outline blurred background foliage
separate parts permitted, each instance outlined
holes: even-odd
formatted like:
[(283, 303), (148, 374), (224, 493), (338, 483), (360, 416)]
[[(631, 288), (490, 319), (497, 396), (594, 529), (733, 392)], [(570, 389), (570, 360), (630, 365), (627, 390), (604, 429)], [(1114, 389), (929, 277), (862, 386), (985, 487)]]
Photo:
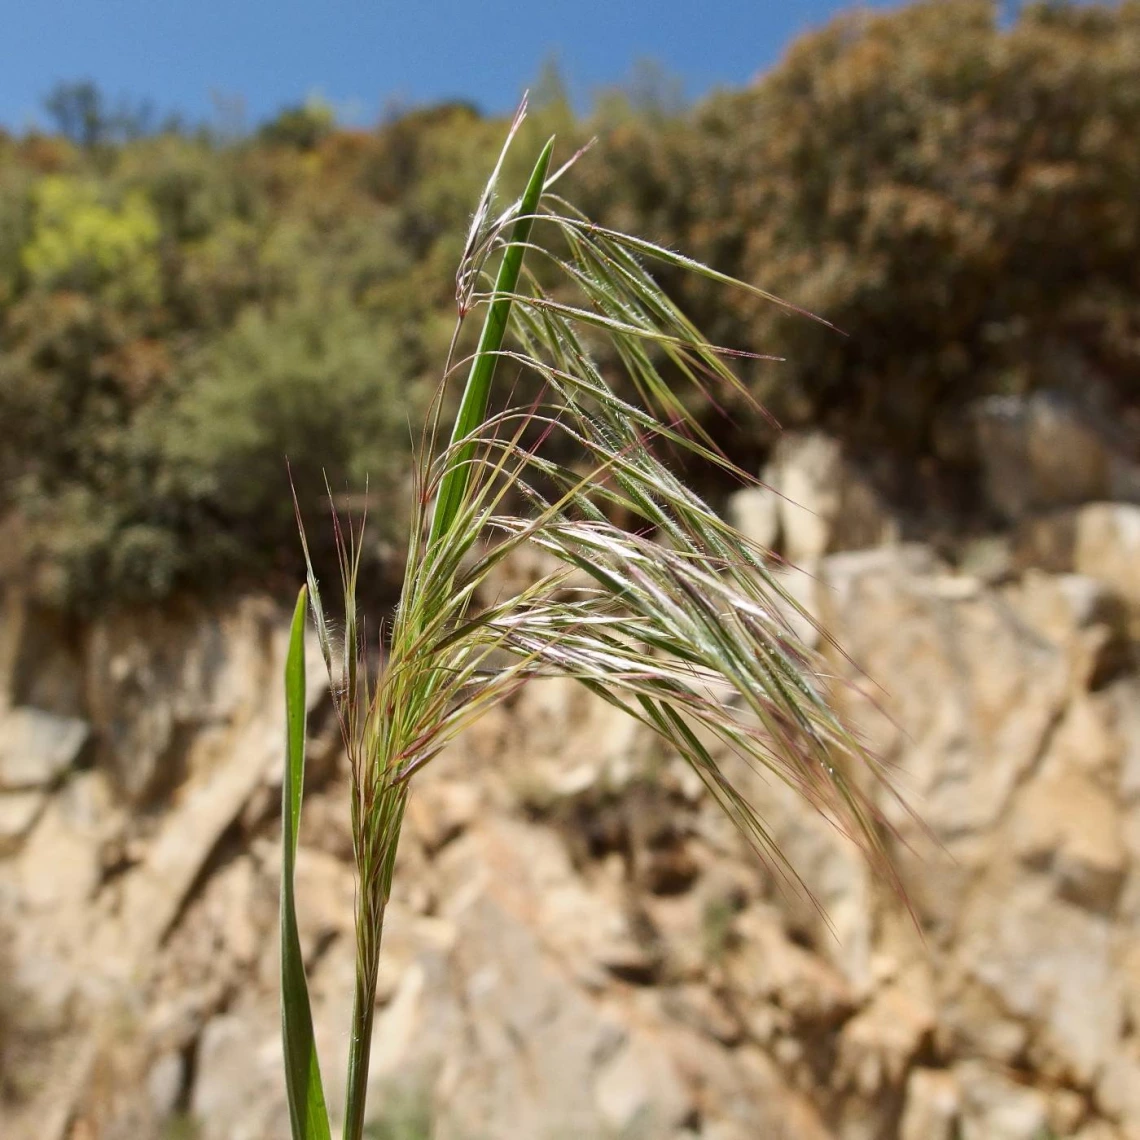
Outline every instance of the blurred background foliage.
[[(145, 108), (110, 108), (90, 83), (61, 86), (45, 102), (55, 132), (0, 139), (0, 574), (19, 577), (47, 603), (83, 608), (253, 582), (271, 588), (297, 577), (297, 545), (284, 456), (323, 558), (325, 487), (372, 512), (376, 581), (388, 582), (404, 535), (407, 453), (447, 351), (454, 318), (454, 275), (471, 211), (506, 125), (462, 103), (394, 113), (373, 130), (345, 130), (319, 101), (290, 108), (246, 138), (152, 120)], [(629, 89), (600, 96), (590, 114), (575, 115), (553, 68), (542, 72), (517, 163), (557, 130), (563, 157), (594, 134), (600, 141), (568, 179), (567, 194), (598, 219), (666, 243), (827, 318), (847, 334), (695, 279), (662, 279), (718, 343), (787, 358), (743, 366), (749, 388), (784, 426), (822, 425), (878, 470), (886, 492), (911, 511), (970, 507), (971, 469), (950, 444), (956, 416), (977, 397), (1074, 383), (1091, 390), (1114, 417), (1134, 424), (1140, 392), (1140, 5), (1023, 4), (1013, 19), (988, 0), (933, 0), (889, 14), (854, 13), (797, 42), (778, 66), (749, 86), (685, 107), (669, 78), (647, 63)], [(708, 426), (735, 458), (755, 470), (775, 438), (769, 422), (732, 404)]]

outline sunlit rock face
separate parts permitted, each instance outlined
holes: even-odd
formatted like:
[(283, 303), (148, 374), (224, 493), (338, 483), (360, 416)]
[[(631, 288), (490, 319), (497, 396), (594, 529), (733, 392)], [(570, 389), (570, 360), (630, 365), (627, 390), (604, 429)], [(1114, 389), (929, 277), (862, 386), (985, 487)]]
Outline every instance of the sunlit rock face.
[[(1133, 507), (1115, 502), (1069, 507), (1067, 563), (1033, 568), (1015, 550), (974, 573), (968, 558), (951, 568), (925, 546), (900, 543), (885, 514), (867, 514), (877, 547), (820, 532), (836, 495), (824, 485), (812, 525), (788, 526), (786, 501), (737, 504), (766, 546), (794, 540), (812, 572), (786, 570), (794, 596), (834, 634), (849, 656), (830, 650), (836, 698), (883, 760), (901, 799), (881, 785), (876, 793), (907, 901), (874, 877), (849, 842), (766, 772), (738, 775), (802, 883), (754, 855), (703, 793), (699, 778), (608, 705), (566, 682), (537, 683), (487, 718), (419, 778), (409, 807), (385, 938), (372, 1066), (372, 1115), (391, 1135), (493, 1140), (528, 1137), (903, 1140), (1129, 1140), (1140, 1136), (1140, 714)], [(203, 1140), (268, 1140), (287, 1134), (276, 989), (277, 823), (282, 737), (281, 673), (288, 615), (261, 598), (212, 611), (190, 605), (65, 629), (8, 594), (0, 630), (0, 1009), (4, 1137), (165, 1137), (192, 1126)], [(341, 1097), (353, 979), (353, 884), (345, 766), (312, 654), (310, 774), (297, 875), (301, 929), (327, 1086), (334, 1111)], [(819, 439), (800, 451), (815, 475), (788, 476), (802, 491), (843, 467)], [(539, 569), (521, 564), (503, 570), (515, 586)]]

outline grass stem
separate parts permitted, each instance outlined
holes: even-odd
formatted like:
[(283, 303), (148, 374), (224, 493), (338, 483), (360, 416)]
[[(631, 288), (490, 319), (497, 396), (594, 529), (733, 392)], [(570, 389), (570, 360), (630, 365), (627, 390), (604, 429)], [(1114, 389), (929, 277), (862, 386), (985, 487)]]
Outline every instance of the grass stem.
[(381, 939), (377, 937), (371, 950), (373, 961), (357, 960), (346, 1089), (346, 1103), (343, 1140), (361, 1140), (365, 1122), (366, 1099), (375, 1008), (376, 980)]

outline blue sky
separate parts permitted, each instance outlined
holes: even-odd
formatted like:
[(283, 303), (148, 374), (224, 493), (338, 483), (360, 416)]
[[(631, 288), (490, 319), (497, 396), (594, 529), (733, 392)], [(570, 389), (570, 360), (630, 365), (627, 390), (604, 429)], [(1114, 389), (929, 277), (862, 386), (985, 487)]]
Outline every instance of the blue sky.
[(193, 122), (217, 118), (217, 95), (232, 108), (240, 98), (248, 126), (317, 92), (333, 103), (350, 122), (373, 123), (386, 106), (466, 97), (492, 113), (509, 109), (549, 57), (556, 57), (576, 99), (584, 104), (593, 90), (627, 80), (636, 61), (650, 57), (683, 82), (686, 96), (696, 97), (715, 87), (740, 85), (775, 60), (790, 39), (847, 6), (834, 0), (581, 0), (571, 4), (546, 0), (528, 6), (515, 0), (308, 0), (9, 0), (4, 6), (0, 79), (0, 124), (18, 130), (39, 119), (44, 95), (59, 81), (93, 78), (111, 99), (151, 100), (160, 114), (177, 111)]

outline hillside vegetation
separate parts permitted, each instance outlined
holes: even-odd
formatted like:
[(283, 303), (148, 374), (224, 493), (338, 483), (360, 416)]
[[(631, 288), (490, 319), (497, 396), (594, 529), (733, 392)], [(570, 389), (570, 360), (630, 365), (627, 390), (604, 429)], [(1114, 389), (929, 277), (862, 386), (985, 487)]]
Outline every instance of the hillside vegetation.
[[(412, 110), (367, 131), (340, 129), (321, 106), (294, 107), (246, 138), (184, 129), (147, 130), (104, 112), (96, 93), (80, 84), (56, 92), (49, 107), (60, 133), (0, 139), (0, 575), (17, 576), (46, 603), (84, 608), (248, 581), (296, 581), (299, 557), (283, 456), (288, 455), (304, 511), (319, 513), (326, 485), (371, 507), (376, 567), (397, 564), (403, 536), (404, 471), (415, 425), (445, 357), (455, 301), (454, 275), (471, 210), (506, 126), (462, 104)], [(741, 374), (782, 425), (820, 424), (874, 464), (887, 490), (911, 510), (971, 507), (971, 457), (954, 446), (956, 417), (977, 397), (1073, 384), (1126, 426), (1140, 407), (1140, 5), (1026, 4), (1008, 27), (984, 0), (937, 0), (888, 15), (853, 14), (796, 43), (777, 67), (746, 90), (721, 93), (688, 110), (630, 95), (607, 98), (581, 119), (552, 85), (525, 130), (600, 141), (576, 169), (574, 196), (594, 216), (671, 245), (822, 316), (845, 332), (694, 280), (669, 282), (696, 322), (717, 342), (786, 361), (746, 361)], [(775, 437), (770, 421), (732, 405), (708, 426), (732, 455), (754, 469)]]

